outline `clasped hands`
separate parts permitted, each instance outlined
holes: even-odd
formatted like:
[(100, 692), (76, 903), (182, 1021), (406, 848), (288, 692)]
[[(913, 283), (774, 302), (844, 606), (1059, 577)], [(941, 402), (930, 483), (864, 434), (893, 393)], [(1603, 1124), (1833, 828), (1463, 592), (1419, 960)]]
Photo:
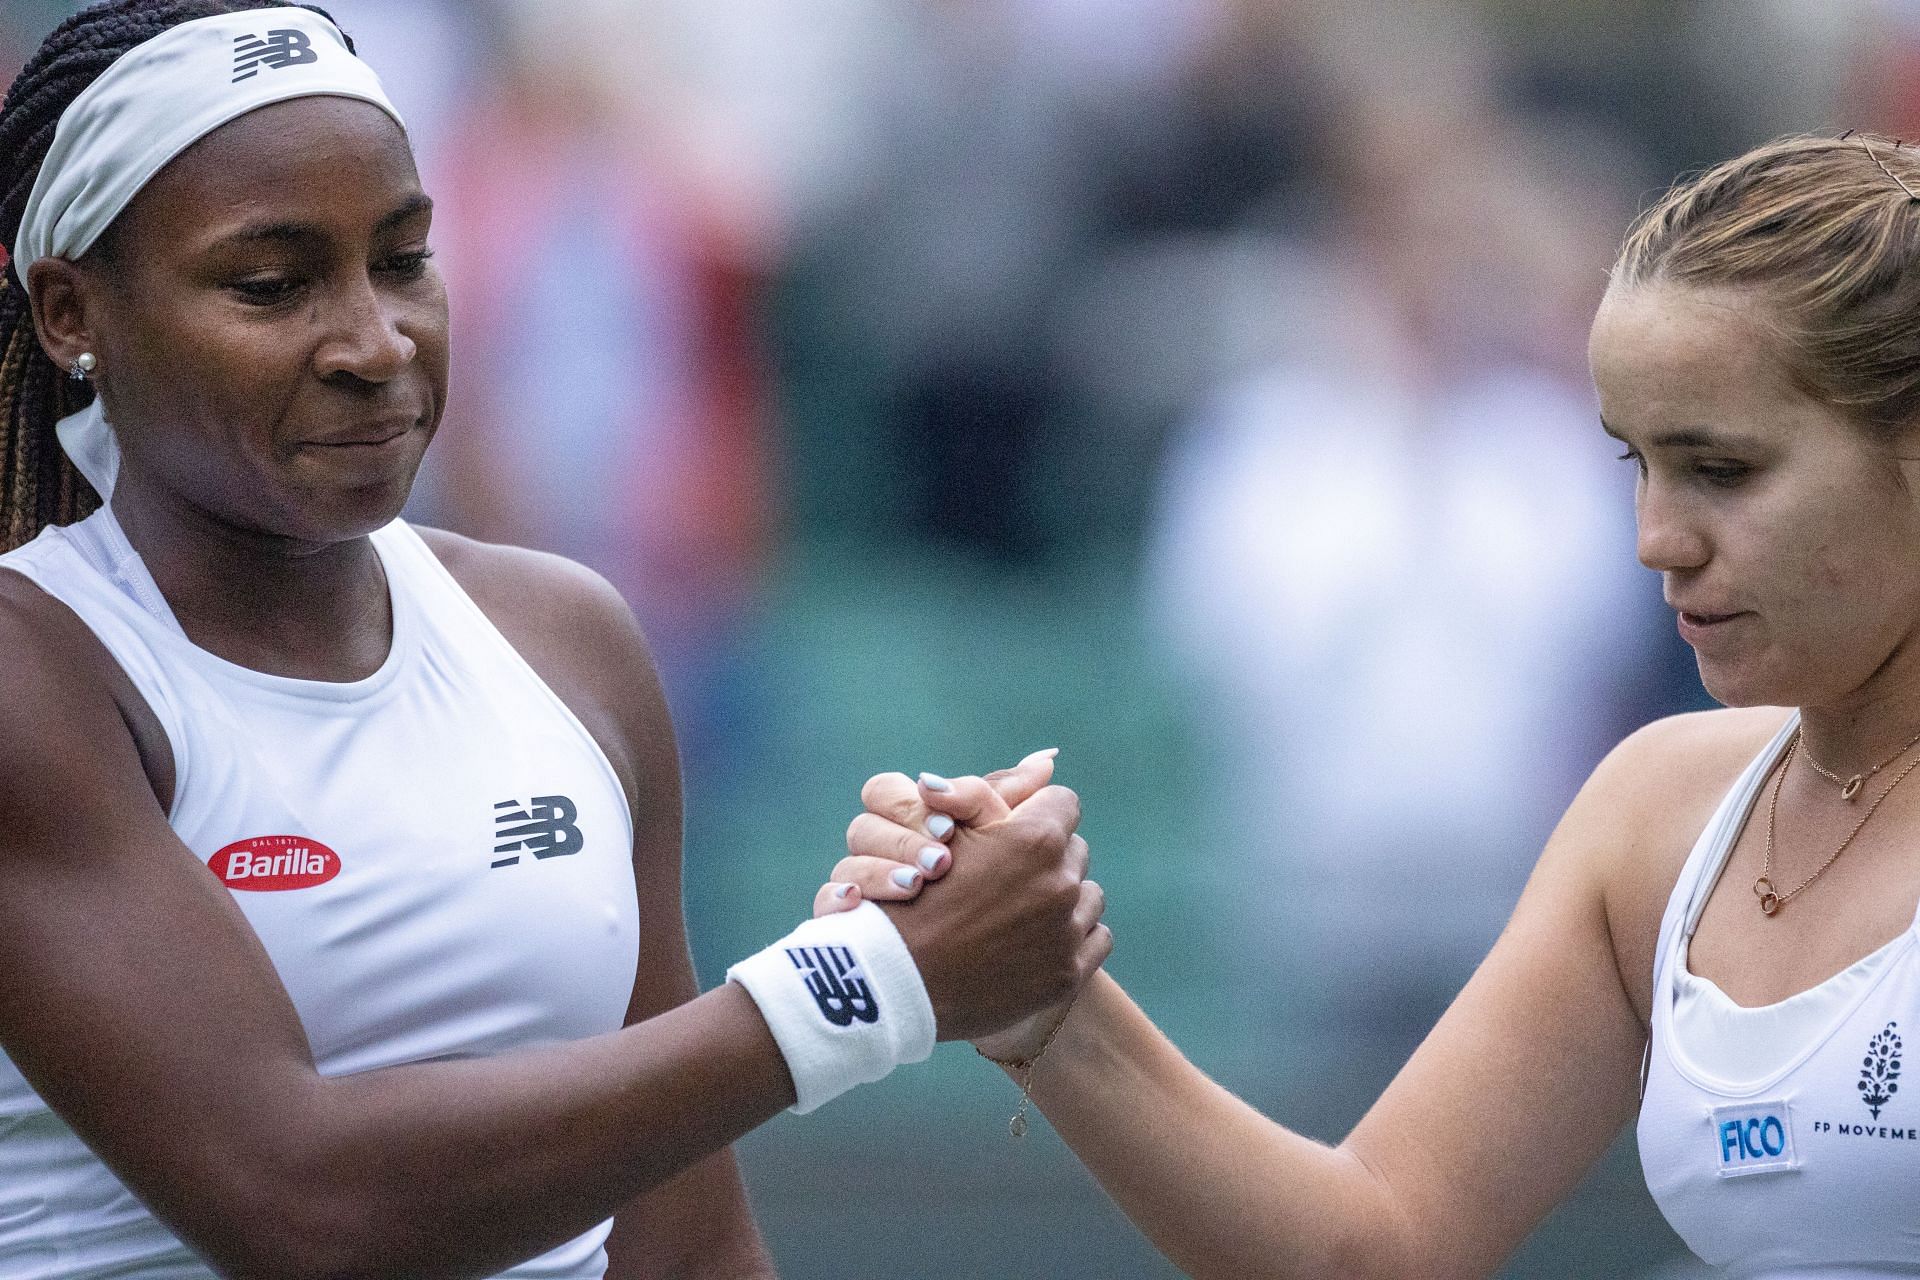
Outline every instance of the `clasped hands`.
[(1031, 1058), (1059, 1023), (1079, 990), (1112, 952), (1112, 933), (1102, 921), (1106, 895), (1087, 875), (1090, 849), (1077, 832), (1081, 811), (1076, 793), (1051, 783), (1054, 751), (1035, 752), (1014, 767), (977, 778), (877, 774), (862, 787), (863, 811), (847, 829), (848, 853), (816, 896), (813, 913), (822, 917), (872, 900), (886, 910), (916, 959), (934, 1009), (940, 1039), (969, 1039), (988, 1056), (1007, 1059)]

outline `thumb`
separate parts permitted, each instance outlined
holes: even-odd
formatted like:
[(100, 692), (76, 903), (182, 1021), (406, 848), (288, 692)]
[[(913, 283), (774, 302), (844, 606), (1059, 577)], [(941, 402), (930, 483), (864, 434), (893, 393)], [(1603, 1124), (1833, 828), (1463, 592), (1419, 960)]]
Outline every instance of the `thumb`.
[(991, 784), (978, 776), (950, 779), (924, 772), (919, 775), (917, 788), (921, 801), (929, 810), (946, 814), (961, 826), (990, 824), (1011, 814), (1011, 808)]
[(1050, 748), (1029, 754), (1011, 769), (993, 771), (984, 779), (1010, 808), (1017, 807), (1048, 784), (1051, 780), (1058, 748)]

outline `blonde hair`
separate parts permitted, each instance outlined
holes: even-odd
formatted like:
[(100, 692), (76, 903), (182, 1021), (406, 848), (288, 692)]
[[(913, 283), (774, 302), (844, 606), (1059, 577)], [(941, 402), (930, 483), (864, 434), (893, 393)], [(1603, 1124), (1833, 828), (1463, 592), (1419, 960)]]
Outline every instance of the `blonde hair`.
[(1805, 394), (1841, 409), (1877, 433), (1889, 436), (1920, 421), (1920, 195), (1920, 159), (1894, 140), (1852, 132), (1837, 139), (1794, 136), (1778, 139), (1679, 182), (1633, 222), (1613, 269), (1614, 287), (1654, 283), (1751, 289), (1767, 298), (1789, 380)]

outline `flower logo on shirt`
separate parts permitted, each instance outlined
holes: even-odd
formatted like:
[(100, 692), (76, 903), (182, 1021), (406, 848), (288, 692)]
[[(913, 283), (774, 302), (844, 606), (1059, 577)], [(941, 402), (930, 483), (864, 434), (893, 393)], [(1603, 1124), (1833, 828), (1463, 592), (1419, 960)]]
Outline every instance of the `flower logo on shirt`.
[(1897, 1023), (1891, 1022), (1870, 1041), (1857, 1087), (1876, 1121), (1881, 1108), (1888, 1103), (1897, 1092), (1901, 1066), (1902, 1041), (1896, 1030)]

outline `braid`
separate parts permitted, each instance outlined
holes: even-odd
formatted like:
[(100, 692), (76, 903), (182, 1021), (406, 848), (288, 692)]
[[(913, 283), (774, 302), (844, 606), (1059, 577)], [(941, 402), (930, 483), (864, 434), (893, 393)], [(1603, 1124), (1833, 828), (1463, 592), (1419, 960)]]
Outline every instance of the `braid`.
[[(0, 107), (0, 246), (16, 245), (28, 200), (65, 109), (123, 54), (184, 22), (229, 13), (284, 6), (284, 0), (105, 0), (66, 20), (48, 36), (15, 80)], [(0, 552), (22, 545), (48, 525), (72, 523), (99, 507), (100, 498), (61, 451), (52, 429), (59, 419), (91, 403), (91, 385), (69, 380), (40, 347), (22, 277), (26, 266), (9, 260), (0, 279)], [(330, 18), (315, 5), (299, 5)]]

